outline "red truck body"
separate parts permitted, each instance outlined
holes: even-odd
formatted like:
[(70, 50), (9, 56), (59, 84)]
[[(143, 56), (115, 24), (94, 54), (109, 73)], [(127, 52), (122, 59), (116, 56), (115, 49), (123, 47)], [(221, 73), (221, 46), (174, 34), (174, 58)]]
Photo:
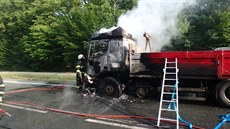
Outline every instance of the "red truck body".
[(143, 75), (147, 72), (152, 75), (156, 75), (153, 77), (160, 77), (163, 73), (162, 69), (164, 68), (164, 64), (165, 58), (172, 59), (173, 59), (177, 58), (178, 62), (179, 74), (179, 78), (184, 79), (188, 78), (189, 79), (193, 78), (202, 79), (218, 79), (222, 80), (230, 78), (230, 50), (215, 50), (213, 51), (193, 51), (171, 52), (161, 52), (143, 53), (133, 56), (132, 58), (130, 70), (133, 75)]

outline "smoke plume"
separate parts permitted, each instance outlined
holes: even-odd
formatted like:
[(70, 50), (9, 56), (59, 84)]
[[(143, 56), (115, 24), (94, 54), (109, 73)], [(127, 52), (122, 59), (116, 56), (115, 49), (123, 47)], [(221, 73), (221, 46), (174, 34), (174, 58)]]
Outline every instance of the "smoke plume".
[(170, 42), (171, 37), (177, 35), (178, 31), (177, 27), (176, 26), (178, 20), (177, 19), (178, 14), (185, 8), (193, 4), (195, 4), (195, 0), (139, 0), (137, 6), (132, 9), (133, 10), (128, 11), (123, 15), (119, 17), (118, 21), (117, 26), (120, 26), (129, 33), (130, 33), (134, 36), (133, 37), (137, 39), (138, 45), (142, 48), (146, 47), (145, 46), (145, 39), (142, 35), (146, 32), (151, 36), (150, 43), (151, 41), (151, 46), (153, 51), (158, 51), (162, 48), (161, 47)]

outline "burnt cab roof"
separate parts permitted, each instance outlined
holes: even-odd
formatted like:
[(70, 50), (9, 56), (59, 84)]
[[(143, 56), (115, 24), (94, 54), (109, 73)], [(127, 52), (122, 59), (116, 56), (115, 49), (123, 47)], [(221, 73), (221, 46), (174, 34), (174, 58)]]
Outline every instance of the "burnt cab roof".
[(103, 33), (96, 33), (92, 35), (91, 40), (95, 40), (106, 39), (113, 39), (127, 37), (125, 38), (133, 39), (132, 35), (128, 33), (123, 29), (121, 27), (117, 27), (117, 28), (111, 31), (110, 31)]

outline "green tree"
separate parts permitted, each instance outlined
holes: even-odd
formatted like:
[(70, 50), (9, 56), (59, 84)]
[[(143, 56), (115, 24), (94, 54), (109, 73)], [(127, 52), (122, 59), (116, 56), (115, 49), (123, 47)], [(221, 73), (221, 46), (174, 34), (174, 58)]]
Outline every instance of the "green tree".
[(165, 50), (210, 50), (214, 49), (218, 47), (225, 47), (229, 46), (230, 42), (229, 41), (229, 34), (230, 36), (229, 29), (230, 31), (229, 21), (230, 15), (229, 17), (230, 2), (226, 0), (221, 1), (211, 0), (199, 0), (197, 4), (186, 9), (181, 13), (179, 18), (180, 20), (178, 26), (180, 28), (180, 32), (179, 35), (173, 38), (171, 44), (162, 48)]
[(0, 68), (3, 70), (22, 70), (45, 71), (63, 71), (68, 66), (72, 66), (74, 69), (74, 63), (78, 54), (82, 53), (86, 55), (87, 48), (87, 44), (92, 34), (104, 27), (108, 28), (116, 25), (117, 19), (122, 13), (136, 5), (136, 0), (128, 0), (122, 5), (123, 0), (103, 0), (99, 1), (91, 0), (5, 0), (0, 2), (1, 11), (0, 12), (0, 37), (1, 35), (0, 44)]
[(23, 45), (21, 41), (22, 38), (25, 32), (26, 34), (28, 30), (28, 26), (27, 23), (31, 17), (27, 15), (28, 3), (22, 0), (12, 1), (8, 0), (10, 1), (1, 1), (0, 21), (0, 34), (1, 38), (0, 43), (1, 44), (0, 49), (1, 50), (0, 55), (1, 62), (0, 64), (0, 68), (6, 70), (15, 70), (26, 69), (27, 66), (28, 68), (27, 62), (25, 62), (26, 55), (24, 54)]
[[(38, 0), (34, 2), (36, 18), (34, 22), (33, 26), (30, 27), (31, 32), (27, 37), (25, 35), (26, 51), (30, 56), (33, 60), (33, 69), (37, 68), (41, 70), (53, 70), (57, 71), (58, 68), (64, 70), (65, 66), (70, 65), (74, 68), (74, 63), (78, 54), (82, 53), (86, 55), (87, 47), (87, 43), (93, 33), (101, 28), (106, 27), (110, 27), (116, 25), (116, 19), (119, 17), (114, 15), (114, 11), (117, 11), (118, 9), (111, 5), (111, 1), (107, 0), (97, 1), (87, 1), (75, 0), (71, 1), (65, 0), (60, 1), (54, 0), (46, 1), (46, 2)], [(57, 66), (52, 66), (54, 61)], [(120, 9), (119, 13), (123, 12)]]

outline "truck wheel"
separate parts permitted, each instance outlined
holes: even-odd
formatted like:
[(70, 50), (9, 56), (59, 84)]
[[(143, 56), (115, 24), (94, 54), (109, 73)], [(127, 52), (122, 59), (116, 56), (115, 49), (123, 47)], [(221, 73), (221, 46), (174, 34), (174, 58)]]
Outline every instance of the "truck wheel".
[(140, 98), (142, 99), (146, 97), (148, 92), (148, 89), (146, 88), (138, 88), (136, 91), (136, 95)]
[(218, 99), (218, 100), (221, 105), (226, 107), (230, 107), (230, 81), (228, 82), (226, 82), (220, 85), (217, 92), (219, 93), (217, 95)]
[(115, 78), (111, 77), (107, 77), (103, 79), (99, 85), (99, 95), (102, 96), (112, 98), (117, 98), (121, 96), (122, 92), (120, 84)]

